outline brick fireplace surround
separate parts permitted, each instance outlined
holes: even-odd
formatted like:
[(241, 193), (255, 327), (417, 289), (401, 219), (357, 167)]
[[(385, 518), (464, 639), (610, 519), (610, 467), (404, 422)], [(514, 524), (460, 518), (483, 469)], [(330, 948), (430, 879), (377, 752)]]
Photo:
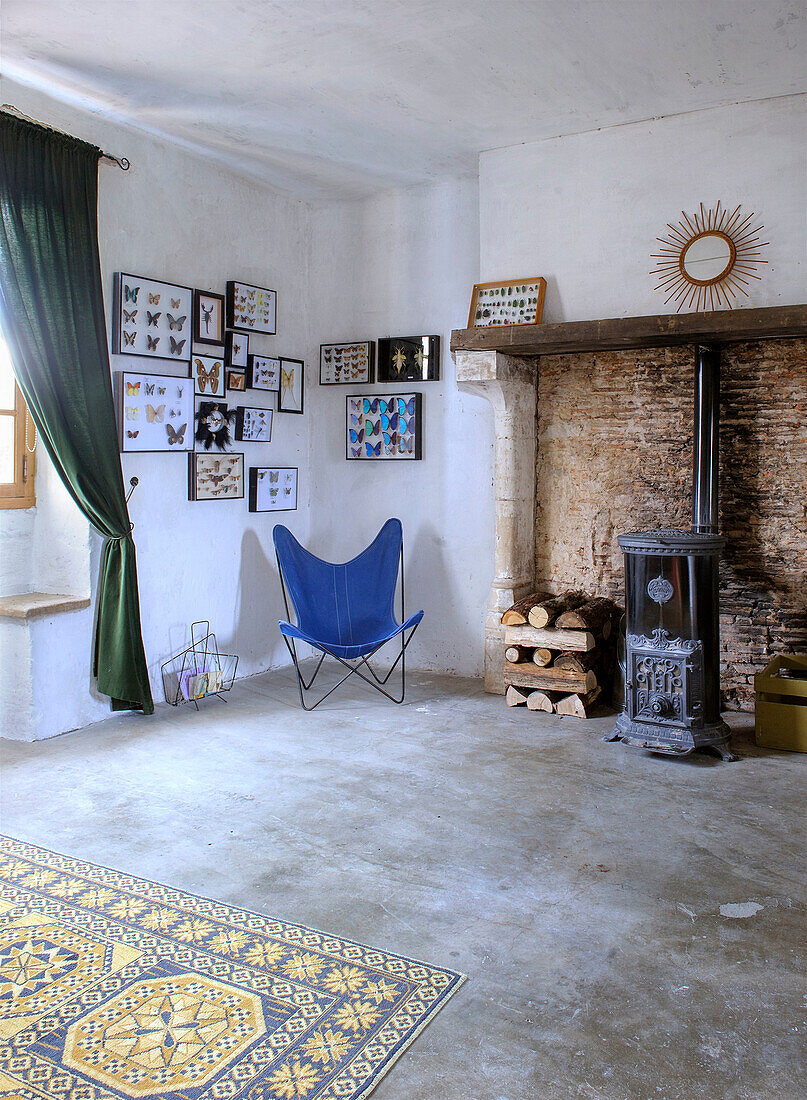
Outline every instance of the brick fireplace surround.
[[(624, 601), (622, 561), (616, 534), (659, 526), (690, 528), (695, 343), (721, 344), (720, 523), (727, 540), (720, 579), (721, 683), (726, 709), (753, 710), (753, 677), (775, 653), (807, 651), (807, 307), (795, 306), (665, 318), (639, 318), (542, 326), (534, 334), (471, 330), (454, 332), (452, 341), (459, 387), (487, 397), (495, 411), (495, 571), (486, 619), (485, 689), (501, 693), (502, 610), (534, 586), (556, 592), (573, 586)], [(667, 346), (639, 346), (647, 340)]]

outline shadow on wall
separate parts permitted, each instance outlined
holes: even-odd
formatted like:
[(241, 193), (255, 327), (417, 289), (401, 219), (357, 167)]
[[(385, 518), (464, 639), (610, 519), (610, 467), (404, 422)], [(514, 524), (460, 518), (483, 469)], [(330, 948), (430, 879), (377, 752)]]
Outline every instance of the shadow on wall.
[[(239, 676), (291, 663), (278, 628), (278, 619), (286, 619), (286, 614), (281, 585), (273, 548), (268, 553), (255, 531), (249, 528), (242, 535), (237, 600), (232, 637), (228, 643), (239, 656)], [(301, 647), (305, 649), (301, 656), (309, 656), (309, 647)]]
[[(406, 614), (411, 614), (423, 607), (425, 613), (423, 621), (407, 654), (412, 667), (419, 667), (418, 657), (422, 650), (432, 653), (442, 650), (444, 654), (441, 671), (455, 672), (462, 661), (463, 655), (481, 646), (481, 625), (478, 637), (469, 630), (463, 610), (467, 596), (452, 580), (456, 572), (449, 567), (445, 552), (446, 540), (432, 523), (419, 524), (415, 537), (405, 541)], [(439, 596), (439, 602), (429, 600), (429, 592)], [(480, 625), (484, 615), (484, 607), (479, 608)], [(401, 604), (396, 600), (396, 618)], [(433, 667), (433, 659), (428, 662), (427, 667)]]

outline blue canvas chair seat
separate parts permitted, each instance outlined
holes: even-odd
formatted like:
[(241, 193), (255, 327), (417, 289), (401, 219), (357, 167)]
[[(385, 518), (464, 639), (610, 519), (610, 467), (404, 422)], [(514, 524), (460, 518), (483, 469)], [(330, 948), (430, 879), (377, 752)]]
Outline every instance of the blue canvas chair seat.
[[(304, 694), (311, 686), (327, 654), (350, 669), (340, 682), (355, 674), (395, 702), (402, 702), (405, 691), (405, 650), (424, 614), (422, 610), (404, 619), (403, 566), (403, 534), (400, 519), (389, 519), (369, 546), (347, 563), (331, 563), (318, 558), (303, 547), (285, 526), (276, 525), (273, 537), (288, 616), (290, 598), (297, 621), (280, 620), (279, 627), (296, 667), (302, 705), (309, 710)], [(402, 650), (384, 677), (378, 676), (367, 660), (384, 645), (400, 636)], [(300, 669), (295, 644), (300, 640), (320, 651), (322, 655), (310, 681), (306, 684)], [(400, 660), (402, 667), (401, 699), (395, 698), (382, 688)], [(395, 618), (394, 603), (399, 567), (401, 571), (401, 623)], [(338, 684), (312, 706), (318, 705)]]

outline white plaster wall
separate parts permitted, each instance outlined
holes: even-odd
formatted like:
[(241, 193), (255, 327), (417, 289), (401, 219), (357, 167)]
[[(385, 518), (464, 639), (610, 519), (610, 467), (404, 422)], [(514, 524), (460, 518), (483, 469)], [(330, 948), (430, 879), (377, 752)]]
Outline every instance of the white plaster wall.
[(674, 312), (654, 286), (652, 254), (667, 222), (675, 223), (684, 211), (721, 202), (759, 215), (768, 241), (761, 280), (738, 305), (770, 306), (804, 301), (805, 223), (804, 195), (807, 141), (807, 96), (790, 97), (741, 104), (485, 152), (480, 157), (480, 263), (482, 280), (542, 274), (548, 279), (544, 321), (564, 321)]
[(484, 400), (457, 391), (449, 345), (451, 328), (465, 326), (471, 290), (478, 271), (478, 212), (476, 179), (460, 179), (429, 186), (387, 192), (361, 202), (337, 204), (317, 211), (314, 236), (316, 342), (440, 333), (442, 344), (441, 381), (406, 386), (423, 394), (424, 454), (422, 462), (350, 462), (345, 459), (345, 396), (352, 392), (396, 392), (395, 385), (315, 387), (312, 450), (316, 473), (313, 483), (311, 549), (333, 560), (345, 560), (364, 548), (389, 516), (401, 517), (405, 536), (407, 611), (423, 607), (427, 613), (409, 652), (412, 666), (477, 675), (482, 670), (484, 611), (493, 570), (492, 481), (492, 412)]
[[(132, 167), (127, 174), (104, 162), (100, 163), (99, 216), (102, 276), (111, 333), (113, 271), (124, 270), (223, 293), (228, 277), (271, 286), (278, 291), (278, 337), (253, 337), (251, 350), (312, 360), (310, 304), (311, 208), (230, 173), (200, 157), (55, 102), (39, 93), (2, 81), (2, 97), (34, 117), (131, 159)], [(276, 624), (283, 609), (271, 545), (272, 516), (249, 514), (246, 501), (188, 502), (188, 455), (122, 455), (124, 477), (141, 479), (129, 506), (137, 548), (143, 632), (155, 699), (162, 699), (159, 663), (186, 642), (190, 621), (209, 617), (222, 650), (238, 653), (240, 676), (287, 662)], [(88, 528), (40, 454), (37, 510), (24, 515), (0, 514), (0, 582), (5, 593), (40, 587), (53, 591), (86, 593), (90, 573), (94, 593), (101, 539), (91, 534), (92, 556), (87, 554)], [(106, 699), (88, 696), (93, 610), (54, 617), (48, 646), (38, 625), (28, 642), (33, 668), (32, 698), (25, 705), (34, 716), (33, 736), (50, 735), (108, 715)], [(313, 377), (307, 376), (306, 416), (275, 414), (272, 443), (234, 445), (246, 453), (245, 467), (269, 463), (299, 466), (299, 509), (282, 518), (304, 541), (308, 535), (310, 391)], [(113, 356), (111, 368), (176, 373), (171, 362)], [(274, 399), (250, 390), (230, 403), (273, 404)], [(28, 630), (11, 623), (7, 629)]]

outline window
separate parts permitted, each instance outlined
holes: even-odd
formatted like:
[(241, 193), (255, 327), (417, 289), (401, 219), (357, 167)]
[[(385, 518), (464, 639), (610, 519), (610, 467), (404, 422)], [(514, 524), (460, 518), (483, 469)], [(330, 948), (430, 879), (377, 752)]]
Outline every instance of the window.
[(8, 348), (0, 336), (0, 509), (11, 508), (31, 508), (35, 503), (34, 481), (35, 467), (35, 430), (26, 405), (13, 373)]

